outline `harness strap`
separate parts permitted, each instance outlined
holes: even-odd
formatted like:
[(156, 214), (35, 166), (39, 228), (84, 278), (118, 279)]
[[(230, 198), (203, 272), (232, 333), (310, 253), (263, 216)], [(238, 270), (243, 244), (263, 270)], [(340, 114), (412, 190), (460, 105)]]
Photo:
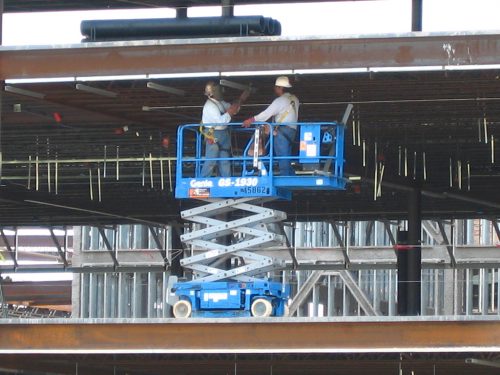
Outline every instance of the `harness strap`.
[(282, 123), (286, 118), (288, 115), (292, 110), (295, 111), (295, 103), (293, 99), (296, 96), (289, 94), (287, 97), (289, 101), (289, 105), (286, 111), (278, 118), (276, 122), (278, 123)]

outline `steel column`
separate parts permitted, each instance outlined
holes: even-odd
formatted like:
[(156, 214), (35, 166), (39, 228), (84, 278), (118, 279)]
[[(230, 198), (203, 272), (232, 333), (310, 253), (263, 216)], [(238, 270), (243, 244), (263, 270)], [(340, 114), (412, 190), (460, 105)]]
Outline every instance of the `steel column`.
[(407, 313), (411, 315), (420, 315), (421, 309), (421, 272), (422, 268), (421, 263), (421, 209), (421, 190), (418, 188), (413, 188), (409, 195), (408, 220), (408, 240), (410, 247), (408, 254), (408, 298)]

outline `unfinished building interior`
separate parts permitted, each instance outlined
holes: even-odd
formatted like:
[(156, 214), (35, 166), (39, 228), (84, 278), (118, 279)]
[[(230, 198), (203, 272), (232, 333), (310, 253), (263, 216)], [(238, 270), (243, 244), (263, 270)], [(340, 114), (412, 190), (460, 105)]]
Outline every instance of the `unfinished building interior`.
[[(68, 45), (0, 47), (1, 110), (0, 137), (0, 372), (31, 374), (54, 373), (173, 374), (430, 374), (496, 374), (500, 365), (500, 202), (498, 187), (500, 182), (499, 35), (493, 32), (421, 33), (422, 0), (412, 0), (412, 32), (404, 35), (299, 38), (258, 35), (90, 42)], [(179, 212), (197, 206), (192, 199), (176, 199), (177, 131), (181, 124), (199, 124), (207, 80), (223, 85), (227, 99), (235, 98), (250, 84), (252, 93), (233, 121), (240, 122), (265, 108), (272, 99), (276, 76), (288, 75), (301, 102), (300, 122), (340, 121), (348, 104), (354, 105), (345, 127), (345, 190), (294, 191), (292, 199), (267, 202), (266, 207), (286, 212), (287, 218), (280, 228), (288, 243), (256, 250), (255, 254), (277, 258), (284, 266), (265, 275), (291, 286), (287, 318), (175, 319), (172, 314), (170, 277), (192, 277), (181, 266), (181, 260), (201, 253), (201, 249), (183, 243), (180, 236), (203, 226), (183, 221)], [(138, 8), (177, 8), (177, 18), (186, 17), (189, 6), (223, 5), (223, 17), (233, 17), (233, 5), (268, 3), (256, 0), (136, 1), (0, 1), (4, 12)], [(418, 277), (402, 280), (401, 253), (409, 254), (404, 271)], [(242, 139), (232, 138), (232, 153), (243, 154)], [(56, 281), (42, 280), (47, 273), (72, 276)], [(17, 281), (12, 275), (38, 275), (31, 280)]]

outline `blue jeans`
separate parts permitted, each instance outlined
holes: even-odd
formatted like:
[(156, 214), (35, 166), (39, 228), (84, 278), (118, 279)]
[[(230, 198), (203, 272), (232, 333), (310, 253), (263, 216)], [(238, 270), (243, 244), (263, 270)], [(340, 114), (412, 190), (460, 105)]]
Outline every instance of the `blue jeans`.
[[(291, 143), (295, 138), (296, 129), (294, 129), (288, 126), (280, 126), (277, 134), (274, 138), (274, 154), (277, 156), (291, 156), (291, 151), (292, 145)], [(290, 158), (285, 160), (279, 160), (278, 162), (280, 174), (282, 176), (291, 176), (295, 175), (295, 171), (291, 168), (291, 162)]]
[[(231, 142), (229, 129), (224, 130), (214, 130), (214, 136), (217, 141), (216, 143), (210, 143), (205, 139), (205, 158), (230, 158)], [(210, 177), (213, 173), (215, 167), (218, 166), (219, 176), (224, 177), (231, 177), (231, 168), (229, 160), (222, 160), (218, 161), (214, 160), (208, 160), (204, 162), (201, 172), (201, 177)]]

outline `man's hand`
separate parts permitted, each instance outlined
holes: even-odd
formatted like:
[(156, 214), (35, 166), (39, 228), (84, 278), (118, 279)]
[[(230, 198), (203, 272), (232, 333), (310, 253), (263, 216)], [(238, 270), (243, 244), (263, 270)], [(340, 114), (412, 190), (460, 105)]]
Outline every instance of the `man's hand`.
[(238, 113), (239, 109), (240, 109), (240, 105), (238, 103), (234, 103), (227, 109), (227, 113), (231, 116), (233, 116)]
[(242, 125), (244, 128), (248, 128), (249, 127), (255, 122), (255, 118), (254, 117), (250, 117), (252, 118), (249, 118), (245, 120), (244, 120)]

